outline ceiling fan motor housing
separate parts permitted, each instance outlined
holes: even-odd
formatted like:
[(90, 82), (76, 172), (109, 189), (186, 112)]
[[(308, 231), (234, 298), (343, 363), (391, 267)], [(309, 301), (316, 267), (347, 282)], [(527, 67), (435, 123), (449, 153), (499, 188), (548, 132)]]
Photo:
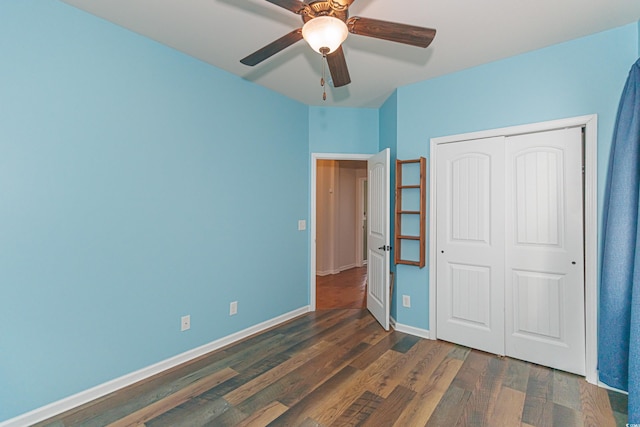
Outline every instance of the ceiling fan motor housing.
[(342, 10), (337, 10), (332, 7), (332, 3), (339, 3), (334, 0), (320, 0), (312, 2), (308, 5), (310, 9), (309, 13), (303, 14), (301, 16), (304, 23), (321, 16), (331, 16), (339, 19), (346, 22), (349, 15), (348, 12), (347, 6)]
[(337, 11), (346, 11), (351, 4), (352, 4), (354, 0), (329, 0), (330, 6), (333, 9)]

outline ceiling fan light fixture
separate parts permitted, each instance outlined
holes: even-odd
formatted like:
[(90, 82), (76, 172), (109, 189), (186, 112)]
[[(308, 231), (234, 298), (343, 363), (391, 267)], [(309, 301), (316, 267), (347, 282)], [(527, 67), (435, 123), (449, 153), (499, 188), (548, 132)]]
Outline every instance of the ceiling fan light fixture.
[(314, 51), (323, 54), (323, 48), (329, 49), (327, 53), (331, 53), (338, 49), (342, 43), (347, 38), (348, 32), (347, 25), (340, 19), (330, 16), (321, 16), (312, 19), (305, 23), (302, 29), (302, 36)]

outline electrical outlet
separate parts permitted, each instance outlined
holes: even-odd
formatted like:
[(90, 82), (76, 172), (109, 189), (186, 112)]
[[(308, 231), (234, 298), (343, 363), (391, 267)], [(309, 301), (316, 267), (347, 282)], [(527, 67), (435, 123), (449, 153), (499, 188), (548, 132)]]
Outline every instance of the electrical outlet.
[(190, 315), (186, 315), (181, 317), (181, 331), (185, 331), (190, 329)]
[(411, 308), (411, 303), (410, 296), (408, 295), (403, 295), (402, 297), (402, 301), (403, 307)]
[(305, 230), (306, 228), (306, 220), (299, 220), (298, 223), (298, 230), (301, 231)]
[(232, 302), (231, 301), (230, 306), (229, 315), (232, 316), (236, 314), (237, 314), (238, 306), (238, 302), (236, 301)]

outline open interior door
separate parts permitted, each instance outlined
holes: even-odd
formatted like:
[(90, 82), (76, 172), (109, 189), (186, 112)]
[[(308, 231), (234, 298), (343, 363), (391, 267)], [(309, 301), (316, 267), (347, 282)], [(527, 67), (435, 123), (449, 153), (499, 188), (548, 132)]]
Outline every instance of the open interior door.
[(389, 291), (390, 235), (390, 151), (388, 148), (368, 159), (368, 211), (369, 217), (367, 231), (368, 236), (367, 243), (368, 248), (367, 269), (368, 284), (367, 289), (367, 308), (384, 328), (389, 331), (390, 296)]

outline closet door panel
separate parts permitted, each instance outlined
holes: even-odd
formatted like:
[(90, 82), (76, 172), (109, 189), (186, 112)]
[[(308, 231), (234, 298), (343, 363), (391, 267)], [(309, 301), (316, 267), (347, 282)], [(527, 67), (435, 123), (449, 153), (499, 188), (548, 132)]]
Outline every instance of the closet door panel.
[(443, 145), (438, 147), (437, 194), (437, 304), (438, 338), (498, 354), (504, 354), (504, 138), (493, 138)]
[(585, 374), (584, 287), (582, 164), (582, 139), (581, 128), (571, 128), (510, 137), (506, 139), (507, 173), (506, 247), (505, 301), (506, 323), (506, 354), (521, 359), (579, 374)]

